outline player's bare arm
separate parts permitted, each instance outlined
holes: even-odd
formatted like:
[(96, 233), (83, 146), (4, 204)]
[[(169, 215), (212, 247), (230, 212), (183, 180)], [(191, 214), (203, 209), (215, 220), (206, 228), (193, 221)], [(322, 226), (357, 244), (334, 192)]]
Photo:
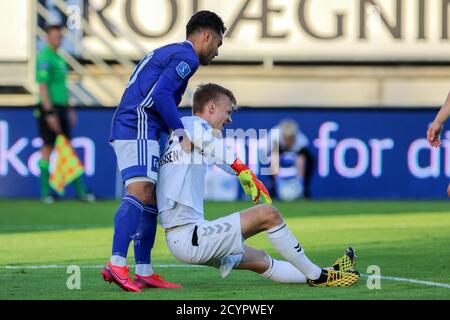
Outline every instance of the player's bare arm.
[(427, 139), (431, 147), (439, 147), (441, 143), (439, 136), (442, 130), (444, 122), (450, 117), (450, 91), (445, 102), (439, 111), (434, 120), (430, 126), (427, 131)]

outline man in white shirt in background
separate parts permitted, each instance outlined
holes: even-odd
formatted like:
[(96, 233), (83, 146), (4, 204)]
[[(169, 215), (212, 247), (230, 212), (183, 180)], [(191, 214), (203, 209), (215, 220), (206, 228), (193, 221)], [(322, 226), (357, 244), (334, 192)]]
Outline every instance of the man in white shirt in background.
[(273, 140), (272, 158), (271, 166), (273, 175), (273, 189), (280, 200), (290, 201), (302, 198), (310, 199), (310, 183), (313, 172), (314, 160), (309, 148), (309, 141), (305, 134), (301, 131), (297, 122), (292, 119), (283, 119), (274, 129), (280, 129), (280, 136), (275, 137), (277, 141)]
[[(303, 249), (284, 221), (276, 207), (270, 205), (271, 199), (265, 187), (248, 167), (238, 158), (232, 150), (226, 147), (220, 133), (227, 124), (231, 123), (231, 116), (236, 104), (235, 98), (232, 92), (216, 84), (207, 84), (199, 86), (195, 93), (193, 104), (193, 116), (181, 118), (187, 134), (193, 146), (192, 152), (188, 153), (184, 152), (175, 132), (169, 137), (164, 154), (161, 158), (157, 188), (157, 201), (161, 224), (165, 228), (167, 245), (174, 256), (181, 261), (192, 264), (209, 265), (220, 269), (220, 274), (225, 277), (234, 269), (251, 270), (273, 281), (287, 283), (307, 283), (313, 286), (350, 286), (358, 281), (359, 273), (353, 270), (354, 264), (354, 252), (352, 248), (347, 248), (345, 255), (337, 259), (332, 267), (323, 269), (311, 262), (305, 254)], [(208, 163), (216, 165), (228, 172), (237, 175), (246, 194), (250, 195), (256, 204), (261, 197), (265, 203), (211, 221), (205, 220), (203, 208), (205, 176)], [(267, 234), (268, 239), (275, 248), (287, 261), (276, 260), (264, 251), (252, 248), (244, 244), (244, 240), (263, 231)]]

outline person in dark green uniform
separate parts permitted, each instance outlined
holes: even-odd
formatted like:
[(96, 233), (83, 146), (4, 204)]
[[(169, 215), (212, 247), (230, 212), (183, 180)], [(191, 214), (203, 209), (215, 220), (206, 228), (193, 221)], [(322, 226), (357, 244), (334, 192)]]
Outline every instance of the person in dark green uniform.
[[(36, 60), (36, 80), (39, 85), (39, 101), (34, 113), (38, 121), (40, 135), (43, 140), (43, 146), (41, 150), (42, 157), (39, 162), (40, 174), (40, 190), (41, 200), (46, 203), (54, 203), (54, 198), (50, 192), (49, 177), (49, 161), (50, 155), (54, 148), (55, 141), (58, 134), (63, 134), (70, 140), (70, 129), (77, 123), (77, 116), (74, 108), (70, 107), (68, 101), (67, 75), (68, 69), (66, 62), (63, 58), (57, 51), (61, 44), (62, 40), (62, 31), (61, 26), (56, 25), (52, 25), (47, 28), (47, 39), (48, 43), (43, 49), (38, 52)], [(84, 201), (91, 202), (95, 200), (95, 196), (88, 192), (81, 176), (73, 182), (78, 197)]]

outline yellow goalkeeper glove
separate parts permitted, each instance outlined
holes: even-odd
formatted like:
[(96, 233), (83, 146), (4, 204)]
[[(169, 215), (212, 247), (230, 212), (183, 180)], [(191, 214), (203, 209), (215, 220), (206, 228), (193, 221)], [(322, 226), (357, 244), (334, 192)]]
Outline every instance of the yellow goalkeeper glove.
[(264, 203), (271, 204), (272, 200), (269, 193), (264, 185), (248, 167), (238, 158), (237, 158), (231, 167), (237, 174), (241, 185), (244, 191), (247, 195), (251, 196), (253, 202), (257, 204), (261, 195)]

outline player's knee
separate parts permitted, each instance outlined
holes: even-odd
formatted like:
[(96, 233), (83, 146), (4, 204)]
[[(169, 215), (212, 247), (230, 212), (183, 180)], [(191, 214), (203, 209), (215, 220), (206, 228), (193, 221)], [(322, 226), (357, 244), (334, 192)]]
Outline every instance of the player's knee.
[(151, 204), (151, 197), (148, 193), (144, 193), (146, 192), (140, 190), (130, 194), (136, 198), (145, 205), (147, 205)]
[(127, 190), (128, 194), (132, 195), (140, 201), (145, 205), (155, 204), (154, 185), (155, 184), (149, 183), (133, 183), (135, 184), (130, 184), (127, 188)]
[(283, 221), (282, 217), (278, 209), (272, 205), (268, 205), (264, 204), (261, 209), (263, 213), (263, 216), (264, 224), (269, 228), (276, 226), (282, 223)]

